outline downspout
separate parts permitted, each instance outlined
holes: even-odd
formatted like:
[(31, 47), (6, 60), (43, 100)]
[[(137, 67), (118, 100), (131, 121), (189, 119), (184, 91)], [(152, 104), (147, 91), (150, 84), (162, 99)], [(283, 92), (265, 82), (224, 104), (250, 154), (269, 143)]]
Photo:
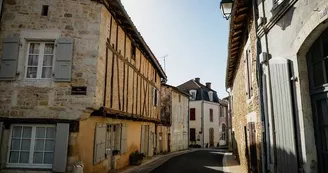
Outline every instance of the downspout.
[(189, 149), (190, 142), (189, 137), (190, 139), (190, 101), (188, 98), (188, 109), (187, 114), (188, 112), (187, 117), (187, 134), (188, 136), (187, 135), (188, 143), (188, 147)]
[(202, 100), (201, 105), (201, 122), (202, 136), (202, 147), (205, 147), (204, 143), (205, 145), (204, 140), (204, 132), (205, 134), (204, 129), (204, 100)]
[[(227, 92), (229, 97), (227, 98), (229, 98), (228, 103), (228, 107), (227, 111), (228, 111), (226, 119), (227, 122), (226, 123), (228, 128), (226, 129), (228, 129), (228, 133), (225, 134), (229, 134), (227, 136), (228, 149), (230, 152), (230, 146), (231, 146), (231, 150), (232, 150), (232, 146), (230, 145), (230, 138), (232, 130), (232, 118), (231, 113), (232, 115), (231, 110), (232, 110), (231, 107), (231, 94), (228, 90), (228, 88), (226, 88), (226, 92)], [(232, 145), (232, 140), (231, 143)]]
[[(260, 61), (260, 57), (259, 56), (262, 51), (261, 43), (260, 39), (257, 34), (259, 26), (258, 25), (256, 17), (257, 12), (258, 8), (257, 0), (252, 0), (253, 8), (253, 18), (255, 26), (256, 40), (256, 53), (257, 51), (256, 58), (256, 68), (257, 78), (258, 88), (259, 98), (258, 96), (259, 101), (260, 117), (262, 126), (263, 126), (262, 130), (261, 145), (261, 149), (262, 173), (266, 173), (268, 169), (268, 165), (267, 158), (269, 158), (269, 154), (267, 146), (268, 146), (267, 143), (269, 138), (268, 133), (268, 116), (266, 104), (264, 104), (264, 99), (263, 89), (264, 91), (263, 82), (263, 78), (262, 80), (263, 73)], [(263, 0), (262, 3), (264, 3)]]

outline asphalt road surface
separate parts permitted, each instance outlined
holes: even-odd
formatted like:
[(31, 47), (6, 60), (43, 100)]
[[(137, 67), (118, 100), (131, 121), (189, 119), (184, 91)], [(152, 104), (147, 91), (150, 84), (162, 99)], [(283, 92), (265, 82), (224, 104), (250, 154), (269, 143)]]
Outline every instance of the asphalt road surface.
[(218, 150), (200, 150), (202, 151), (197, 151), (185, 154), (172, 158), (160, 166), (154, 169), (151, 173), (223, 173), (222, 162), (223, 157), (222, 153), (217, 151)]

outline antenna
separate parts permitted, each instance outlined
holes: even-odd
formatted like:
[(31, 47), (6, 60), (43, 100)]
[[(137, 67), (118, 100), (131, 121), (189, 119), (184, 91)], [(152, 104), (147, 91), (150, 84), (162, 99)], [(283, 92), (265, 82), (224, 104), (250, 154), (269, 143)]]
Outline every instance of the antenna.
[(164, 71), (166, 74), (166, 65), (165, 58), (169, 55), (167, 54), (159, 58), (163, 58), (164, 62)]

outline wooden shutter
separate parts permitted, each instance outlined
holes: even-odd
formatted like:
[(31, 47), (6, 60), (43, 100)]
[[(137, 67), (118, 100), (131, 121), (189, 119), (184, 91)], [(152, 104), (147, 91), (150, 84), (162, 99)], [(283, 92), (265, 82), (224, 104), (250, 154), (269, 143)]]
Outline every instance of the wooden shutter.
[(128, 127), (127, 129), (128, 125), (126, 124), (122, 124), (122, 130), (121, 145), (121, 153), (125, 153), (127, 150), (127, 133)]
[(115, 127), (115, 134), (114, 149), (117, 150), (121, 150), (121, 136), (122, 134), (121, 135), (122, 130), (121, 132), (122, 125), (120, 124), (116, 124)]
[(195, 120), (196, 119), (195, 116), (195, 108), (190, 108), (190, 120)]
[(145, 130), (145, 126), (143, 125), (141, 125), (141, 136), (140, 147), (140, 151), (141, 153), (145, 153), (144, 148), (144, 140), (145, 136), (144, 132)]
[(52, 171), (55, 172), (66, 172), (67, 156), (68, 149), (69, 131), (69, 124), (67, 123), (58, 123), (56, 127), (56, 138), (53, 162), (53, 167)]
[(289, 63), (287, 59), (283, 58), (274, 58), (269, 61), (271, 77), (272, 95), (273, 106), (274, 120), (275, 131), (276, 147), (277, 172), (281, 173), (298, 172), (298, 168), (296, 156), (297, 156), (294, 130), (294, 117), (292, 101), (291, 78), (289, 68)]
[(151, 156), (149, 157), (153, 156), (153, 135), (150, 127), (148, 124), (148, 156)]
[(196, 133), (195, 128), (190, 128), (190, 141), (196, 141)]
[(102, 124), (98, 123), (97, 122), (95, 131), (94, 146), (94, 164), (96, 164), (104, 160), (106, 155), (105, 153), (106, 151), (106, 138), (107, 126), (106, 124)]
[(19, 52), (19, 38), (5, 38), (3, 42), (2, 53), (2, 55), (0, 67), (0, 80), (16, 80), (17, 64)]
[(55, 81), (71, 81), (72, 60), (73, 52), (73, 40), (71, 39), (65, 38), (61, 38), (56, 41), (56, 56), (54, 68), (54, 75)]

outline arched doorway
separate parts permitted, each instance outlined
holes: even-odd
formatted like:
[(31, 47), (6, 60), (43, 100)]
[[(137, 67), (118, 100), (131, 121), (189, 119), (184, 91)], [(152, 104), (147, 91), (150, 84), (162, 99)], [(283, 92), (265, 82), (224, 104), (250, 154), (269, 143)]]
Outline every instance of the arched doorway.
[(310, 92), (312, 105), (313, 117), (313, 121), (315, 132), (316, 143), (318, 160), (318, 172), (324, 172), (324, 170), (328, 170), (328, 108), (328, 29), (325, 30), (317, 39), (312, 45), (310, 49), (307, 54), (307, 61), (308, 67)]

